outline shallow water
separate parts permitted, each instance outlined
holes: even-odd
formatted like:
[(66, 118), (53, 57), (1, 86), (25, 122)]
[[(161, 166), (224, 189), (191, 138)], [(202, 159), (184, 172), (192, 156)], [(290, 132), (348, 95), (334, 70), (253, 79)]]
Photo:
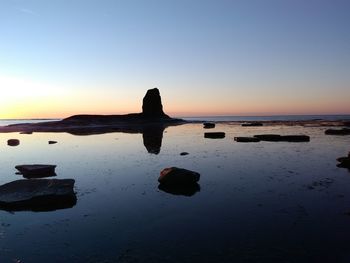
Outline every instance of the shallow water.
[[(220, 124), (212, 131), (226, 131), (226, 139), (204, 139), (204, 131), (201, 124), (187, 124), (182, 126), (170, 127), (165, 130), (159, 154), (149, 154), (143, 143), (147, 138), (141, 134), (112, 133), (100, 135), (74, 136), (66, 133), (0, 134), (0, 184), (22, 179), (15, 172), (14, 166), (20, 164), (41, 163), (56, 164), (57, 179), (72, 178), (76, 180), (77, 204), (72, 208), (46, 212), (0, 212), (0, 262), (107, 262), (311, 262), (316, 261), (349, 262), (350, 220), (350, 170), (336, 167), (336, 158), (346, 155), (350, 148), (350, 136), (324, 136), (325, 127), (274, 126), (270, 127), (241, 127), (236, 125)], [(191, 196), (174, 195), (158, 189), (157, 179), (161, 170), (171, 166), (183, 167), (201, 173), (200, 190)], [(237, 143), (232, 139), (236, 136), (244, 136), (265, 133), (311, 135), (311, 142), (305, 143), (271, 142)], [(18, 147), (8, 147), (5, 142), (11, 138), (21, 139)], [(48, 140), (57, 140), (57, 144), (49, 145)], [(179, 156), (182, 151), (189, 152), (188, 156)]]

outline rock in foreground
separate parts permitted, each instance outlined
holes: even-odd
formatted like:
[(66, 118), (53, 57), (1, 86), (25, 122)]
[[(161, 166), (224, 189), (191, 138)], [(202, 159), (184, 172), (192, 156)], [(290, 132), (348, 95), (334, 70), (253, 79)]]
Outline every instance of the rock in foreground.
[(198, 192), (200, 191), (200, 185), (197, 183), (193, 183), (195, 184), (181, 185), (173, 185), (159, 184), (158, 189), (165, 192), (170, 194), (177, 195), (188, 196), (188, 197), (192, 196)]
[(341, 157), (336, 160), (340, 163), (336, 166), (343, 168), (347, 168), (350, 169), (350, 152), (349, 152), (347, 157)]
[(160, 176), (158, 180), (160, 184), (169, 186), (172, 185), (179, 185), (177, 186), (195, 184), (199, 181), (200, 177), (200, 174), (196, 172), (189, 170), (181, 168), (173, 167), (169, 167), (171, 168), (166, 168), (161, 171)]
[(18, 165), (14, 167), (26, 178), (39, 178), (56, 176), (55, 170), (56, 166), (56, 165), (35, 164), (34, 164), (32, 165)]
[(64, 179), (60, 180), (54, 179), (39, 179), (35, 180), (18, 180), (0, 186), (0, 209), (11, 211), (22, 211), (26, 210), (35, 211), (50, 211), (58, 209), (68, 208), (74, 206), (76, 203), (76, 197), (73, 190), (75, 181), (72, 179)]
[(204, 138), (216, 139), (220, 139), (225, 138), (225, 133), (223, 132), (208, 132), (204, 133)]

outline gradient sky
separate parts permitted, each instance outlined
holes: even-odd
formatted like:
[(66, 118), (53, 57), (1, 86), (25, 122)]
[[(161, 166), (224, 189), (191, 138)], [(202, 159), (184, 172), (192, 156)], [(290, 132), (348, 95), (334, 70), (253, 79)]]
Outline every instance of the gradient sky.
[(0, 0), (0, 118), (63, 117), (79, 113), (115, 114), (141, 111), (141, 100), (148, 88), (159, 87), (165, 111), (174, 116), (217, 115), (323, 114), (350, 114), (350, 1), (322, 0), (244, 0), (240, 1), (150, 0), (135, 1), (101, 0)]

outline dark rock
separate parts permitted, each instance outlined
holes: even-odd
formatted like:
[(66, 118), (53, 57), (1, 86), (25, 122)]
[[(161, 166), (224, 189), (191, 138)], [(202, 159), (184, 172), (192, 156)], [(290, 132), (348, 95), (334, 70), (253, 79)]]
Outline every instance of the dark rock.
[(20, 143), (21, 142), (17, 139), (9, 139), (7, 142), (8, 146), (18, 146)]
[(263, 126), (263, 123), (257, 122), (253, 122), (249, 123), (244, 123), (240, 126), (245, 127), (258, 127)]
[(56, 144), (57, 142), (58, 141), (54, 141), (50, 140), (49, 142), (48, 140), (48, 144)]
[(200, 174), (196, 172), (181, 168), (173, 167), (169, 167), (171, 168), (166, 168), (161, 171), (160, 176), (158, 179), (159, 183), (165, 185), (187, 185), (194, 184), (198, 182), (200, 178)]
[(215, 128), (215, 123), (212, 123), (206, 122), (204, 123), (203, 124), (203, 128), (208, 129)]
[(193, 184), (179, 185), (175, 185), (159, 184), (158, 189), (167, 193), (175, 195), (189, 196), (189, 197), (200, 191), (200, 186), (197, 182)]
[(55, 170), (56, 166), (56, 165), (35, 164), (34, 164), (32, 165), (17, 165), (15, 168), (26, 178), (39, 178), (56, 176)]
[(190, 154), (187, 152), (181, 152), (180, 155), (183, 156)]
[(341, 168), (346, 168), (350, 169), (350, 152), (349, 152), (347, 157), (341, 157), (336, 160), (340, 163), (337, 166)]
[(326, 135), (350, 135), (350, 129), (346, 128), (342, 128), (344, 129), (327, 129), (325, 132)]
[(0, 209), (11, 211), (22, 211), (26, 210), (33, 211), (49, 211), (73, 207), (76, 203), (76, 197), (73, 189), (75, 181), (72, 179), (64, 179), (60, 180), (54, 179), (39, 179), (35, 180), (17, 180), (0, 186)]
[(217, 139), (225, 138), (225, 133), (223, 132), (207, 132), (205, 133), (204, 134), (204, 138)]
[(343, 125), (347, 127), (350, 127), (350, 121), (347, 121), (343, 122)]
[(279, 141), (281, 140), (281, 136), (280, 135), (272, 134), (265, 134), (261, 135), (255, 135), (253, 136), (261, 140), (262, 141)]
[(23, 131), (19, 133), (22, 134), (28, 134), (29, 135), (33, 133), (32, 131)]
[(168, 118), (170, 117), (163, 112), (163, 108), (159, 91), (157, 88), (153, 88), (155, 89), (151, 89), (147, 90), (145, 97), (143, 99), (142, 112), (143, 116), (147, 117), (148, 118)]
[(260, 142), (260, 139), (255, 137), (235, 137), (234, 140), (238, 142)]
[(286, 142), (308, 142), (310, 141), (310, 137), (306, 135), (284, 135), (284, 136), (273, 134), (265, 134), (263, 135), (256, 135), (253, 137), (260, 139), (261, 141)]

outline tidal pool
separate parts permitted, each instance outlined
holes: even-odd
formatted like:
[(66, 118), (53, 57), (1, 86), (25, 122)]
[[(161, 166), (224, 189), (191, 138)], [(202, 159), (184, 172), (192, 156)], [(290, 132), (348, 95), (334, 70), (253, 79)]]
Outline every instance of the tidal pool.
[[(350, 150), (350, 136), (328, 136), (324, 134), (325, 127), (279, 126), (243, 127), (230, 123), (217, 125), (212, 131), (223, 131), (227, 136), (223, 139), (205, 139), (202, 124), (188, 124), (142, 134), (112, 133), (98, 135), (78, 136), (65, 133), (36, 133), (30, 134), (8, 133), (0, 134), (0, 185), (23, 178), (15, 173), (15, 165), (40, 163), (56, 165), (57, 179), (74, 179), (77, 203), (71, 208), (45, 212), (34, 212), (28, 211), (14, 212), (0, 211), (0, 262), (234, 262), (349, 262), (350, 224), (350, 171), (336, 166), (336, 158), (347, 155)], [(173, 194), (159, 189), (157, 180), (161, 170), (172, 165), (200, 172), (199, 187), (189, 195)], [(311, 136), (311, 141), (303, 143), (277, 142), (240, 143), (234, 141), (234, 136), (247, 136), (266, 133), (289, 134), (305, 134)], [(20, 139), (20, 145), (13, 147), (7, 146), (7, 140), (12, 138)], [(59, 143), (49, 145), (49, 139)], [(187, 156), (181, 156), (180, 152), (189, 152)]]

